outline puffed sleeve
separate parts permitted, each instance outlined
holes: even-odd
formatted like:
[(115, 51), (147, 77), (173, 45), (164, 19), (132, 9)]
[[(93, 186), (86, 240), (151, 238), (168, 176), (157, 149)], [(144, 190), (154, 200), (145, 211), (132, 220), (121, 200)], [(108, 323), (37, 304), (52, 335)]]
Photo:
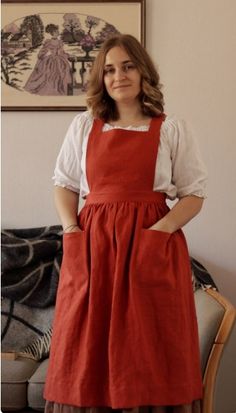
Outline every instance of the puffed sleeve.
[(176, 192), (178, 199), (188, 195), (194, 195), (202, 198), (206, 198), (207, 171), (201, 156), (197, 142), (193, 134), (193, 130), (187, 122), (183, 120), (172, 119), (169, 123), (168, 127), (169, 131), (168, 135), (170, 148), (171, 148), (172, 172), (172, 183), (176, 188)]
[(85, 111), (83, 114), (80, 114), (75, 117), (69, 127), (67, 132), (63, 143), (58, 156), (56, 162), (53, 179), (54, 181), (54, 185), (65, 187), (75, 192), (80, 193), (81, 168), (82, 146), (84, 137), (88, 134), (91, 127), (91, 119)]

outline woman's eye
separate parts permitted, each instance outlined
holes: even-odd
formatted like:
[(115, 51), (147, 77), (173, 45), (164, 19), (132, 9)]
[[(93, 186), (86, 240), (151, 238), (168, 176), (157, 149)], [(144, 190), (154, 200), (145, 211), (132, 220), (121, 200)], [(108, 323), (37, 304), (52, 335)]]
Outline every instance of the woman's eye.
[(114, 68), (106, 68), (104, 71), (105, 76), (107, 74), (112, 74), (116, 71), (115, 70)]
[(135, 69), (135, 65), (131, 63), (127, 64), (123, 66), (123, 71), (126, 72), (130, 70), (131, 70)]

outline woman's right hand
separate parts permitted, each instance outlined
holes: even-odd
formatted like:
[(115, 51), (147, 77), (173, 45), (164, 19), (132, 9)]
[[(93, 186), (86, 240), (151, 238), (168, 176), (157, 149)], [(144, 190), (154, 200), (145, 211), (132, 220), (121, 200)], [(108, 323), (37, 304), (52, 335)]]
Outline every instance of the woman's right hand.
[(55, 186), (54, 191), (55, 200), (56, 208), (62, 224), (64, 233), (72, 232), (76, 232), (80, 231), (77, 218), (78, 210), (79, 194), (72, 191), (66, 188), (58, 186)]
[(78, 226), (72, 229), (72, 230), (67, 232), (67, 233), (76, 232), (81, 232), (80, 228)]
[(71, 225), (65, 228), (63, 232), (64, 233), (80, 232), (81, 232), (81, 231), (78, 225), (76, 224), (72, 224), (74, 225)]

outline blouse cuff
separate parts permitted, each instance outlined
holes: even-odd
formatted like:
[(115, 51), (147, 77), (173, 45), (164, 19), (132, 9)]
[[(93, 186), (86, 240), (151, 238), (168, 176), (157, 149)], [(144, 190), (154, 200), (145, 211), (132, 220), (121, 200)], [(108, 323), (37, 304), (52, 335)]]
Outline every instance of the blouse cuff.
[(177, 196), (178, 198), (182, 198), (186, 196), (194, 196), (205, 199), (207, 198), (206, 190), (205, 192), (203, 189), (196, 190), (198, 189), (194, 190), (190, 190), (192, 191), (186, 190), (178, 191)]
[(54, 182), (54, 186), (59, 186), (70, 190), (79, 194), (80, 193), (80, 189), (73, 186), (69, 183), (67, 182), (63, 182), (57, 179), (53, 178)]

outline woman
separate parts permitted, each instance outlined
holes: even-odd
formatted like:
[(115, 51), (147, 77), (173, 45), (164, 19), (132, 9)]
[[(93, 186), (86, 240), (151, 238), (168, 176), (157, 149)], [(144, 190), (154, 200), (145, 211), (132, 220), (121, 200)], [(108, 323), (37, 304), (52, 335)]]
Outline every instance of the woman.
[[(64, 230), (64, 253), (57, 299), (49, 368), (45, 389), (46, 413), (68, 412), (73, 413), (94, 409), (98, 413), (102, 411), (123, 410), (135, 411), (152, 409), (155, 413), (172, 412), (199, 412), (202, 389), (197, 328), (188, 251), (181, 228), (200, 211), (205, 195), (206, 172), (193, 139), (185, 122), (166, 117), (163, 112), (163, 96), (160, 88), (159, 77), (148, 54), (136, 39), (129, 35), (118, 35), (106, 41), (96, 59), (92, 70), (88, 92), (89, 111), (75, 117), (70, 127), (58, 158), (55, 173), (55, 202)], [(79, 192), (87, 201), (77, 217)], [(170, 211), (166, 204), (166, 197), (179, 200)]]
[(59, 33), (58, 26), (53, 24), (48, 24), (44, 30), (51, 35), (51, 39), (47, 39), (44, 43), (38, 55), (38, 60), (34, 68), (34, 69), (26, 83), (24, 89), (29, 92), (34, 94), (51, 96), (54, 95), (68, 95), (68, 84), (71, 83), (71, 77), (70, 64), (68, 60), (69, 55), (64, 51), (63, 47), (64, 45), (62, 40), (58, 39)]

